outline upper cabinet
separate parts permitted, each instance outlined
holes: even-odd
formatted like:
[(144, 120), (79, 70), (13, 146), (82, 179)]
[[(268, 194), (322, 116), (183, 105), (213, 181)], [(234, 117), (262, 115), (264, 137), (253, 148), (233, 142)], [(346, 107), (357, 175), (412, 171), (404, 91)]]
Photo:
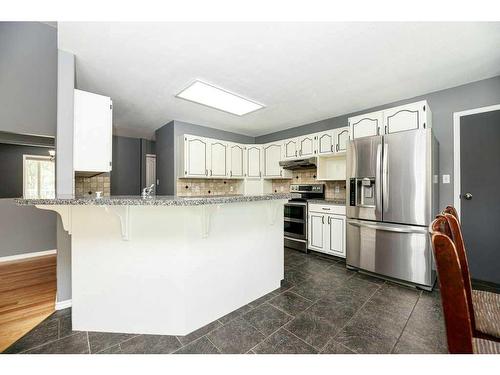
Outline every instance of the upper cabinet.
[(299, 147), (299, 140), (296, 138), (290, 138), (292, 139), (288, 139), (283, 142), (283, 155), (284, 159), (293, 159), (298, 157)]
[(263, 161), (263, 166), (264, 168), (263, 173), (264, 177), (271, 178), (273, 177), (278, 178), (282, 176), (282, 169), (279, 164), (281, 160), (282, 154), (282, 143), (270, 143), (262, 146), (264, 160)]
[(354, 117), (348, 119), (350, 135), (350, 138), (353, 139), (369, 136), (379, 135), (381, 129), (383, 125), (383, 112), (374, 112)]
[(229, 144), (229, 156), (230, 164), (229, 177), (234, 178), (245, 178), (245, 146), (238, 144)]
[(413, 103), (406, 105), (388, 109), (383, 111), (384, 115), (384, 134), (389, 134), (403, 131), (420, 129), (432, 127), (431, 120), (430, 109), (429, 109), (426, 101), (421, 101), (419, 102)]
[(397, 132), (420, 129), (432, 128), (432, 115), (429, 107), (426, 101), (421, 101), (401, 106), (390, 108), (380, 111), (349, 118), (350, 139), (354, 139), (367, 136), (397, 133)]
[(305, 157), (310, 157), (315, 155), (316, 153), (316, 136), (314, 135), (306, 135), (298, 138), (298, 156), (302, 158)]
[(340, 153), (345, 153), (347, 149), (347, 143), (349, 139), (349, 127), (343, 127), (322, 132), (317, 134), (315, 138), (317, 142), (317, 154), (320, 155)]
[(183, 166), (184, 172), (183, 177), (190, 177), (194, 178), (207, 177), (209, 176), (209, 149), (210, 145), (208, 139), (201, 137), (186, 135), (184, 137), (184, 161)]
[(261, 164), (262, 156), (262, 147), (258, 145), (248, 145), (246, 154), (247, 156), (247, 177), (252, 178), (260, 178), (262, 175), (262, 162)]
[(226, 142), (215, 140), (210, 140), (208, 149), (209, 153), (209, 177), (220, 178), (224, 178), (229, 177), (228, 149), (228, 145)]
[(112, 170), (112, 103), (111, 98), (79, 90), (74, 90), (74, 121), (73, 144), (73, 158), (74, 170), (81, 172), (108, 172)]

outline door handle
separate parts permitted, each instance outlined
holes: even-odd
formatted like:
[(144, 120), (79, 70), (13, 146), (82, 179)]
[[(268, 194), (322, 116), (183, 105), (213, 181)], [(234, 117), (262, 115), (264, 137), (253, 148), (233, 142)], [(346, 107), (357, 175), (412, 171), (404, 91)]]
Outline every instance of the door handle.
[(468, 192), (464, 194), (464, 198), (467, 200), (471, 200), (472, 198), (472, 194), (469, 192)]

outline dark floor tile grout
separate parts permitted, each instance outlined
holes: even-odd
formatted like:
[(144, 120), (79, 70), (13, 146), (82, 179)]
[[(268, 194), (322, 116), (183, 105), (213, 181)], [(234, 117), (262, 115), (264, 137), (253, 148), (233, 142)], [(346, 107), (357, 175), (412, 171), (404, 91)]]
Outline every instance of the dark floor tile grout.
[(396, 341), (391, 349), (389, 353), (393, 354), (394, 351), (406, 328), (410, 319), (411, 319), (413, 313), (422, 295), (422, 291), (420, 291), (417, 299), (406, 321), (404, 326), (399, 335)]

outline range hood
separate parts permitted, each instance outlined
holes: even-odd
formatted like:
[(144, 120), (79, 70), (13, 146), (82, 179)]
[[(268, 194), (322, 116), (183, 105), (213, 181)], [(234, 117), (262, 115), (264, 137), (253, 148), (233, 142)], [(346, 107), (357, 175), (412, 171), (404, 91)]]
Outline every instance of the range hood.
[(294, 170), (301, 169), (305, 169), (309, 168), (316, 167), (316, 157), (309, 157), (311, 158), (297, 159), (293, 160), (281, 161), (280, 160), (279, 165), (285, 169)]

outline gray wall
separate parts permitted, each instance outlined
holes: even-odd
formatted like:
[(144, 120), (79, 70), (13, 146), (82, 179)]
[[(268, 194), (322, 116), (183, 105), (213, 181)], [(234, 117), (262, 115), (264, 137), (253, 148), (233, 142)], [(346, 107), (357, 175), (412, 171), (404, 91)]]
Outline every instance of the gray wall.
[(141, 140), (137, 138), (133, 138), (117, 136), (113, 136), (113, 149), (111, 179), (111, 195), (138, 195), (141, 191)]
[(141, 144), (141, 154), (140, 158), (141, 162), (141, 190), (146, 187), (146, 155), (149, 154), (155, 154), (156, 152), (156, 146), (155, 142), (147, 139), (142, 139), (140, 140)]
[(34, 155), (49, 156), (48, 151), (51, 148), (25, 146), (6, 144), (0, 144), (0, 176), (2, 176), (2, 181), (0, 184), (0, 198), (15, 198), (23, 196), (23, 154)]
[(37, 22), (0, 22), (0, 124), (1, 130), (16, 133), (39, 135), (54, 136), (56, 132), (57, 46), (57, 32), (56, 28)]
[(156, 133), (157, 178), (161, 184), (157, 187), (157, 194), (164, 195), (171, 195), (176, 194), (177, 162), (176, 160), (178, 141), (184, 134), (188, 134), (240, 143), (254, 143), (256, 138), (248, 136), (189, 123), (174, 120), (155, 131)]
[[(57, 63), (57, 30), (49, 25), (33, 22), (0, 22), (0, 131), (36, 135), (55, 136), (56, 127)], [(16, 207), (11, 199), (1, 199), (0, 207), (0, 257), (47, 250), (56, 248), (56, 216), (54, 212), (42, 211), (32, 207)]]
[(440, 178), (440, 207), (453, 203), (453, 112), (461, 111), (500, 103), (500, 76), (492, 78), (460, 86), (407, 99), (381, 106), (367, 109), (353, 113), (344, 115), (262, 136), (256, 138), (257, 143), (264, 143), (338, 127), (347, 126), (347, 118), (354, 115), (378, 110), (425, 99), (429, 103), (433, 116), (433, 127), (435, 135), (440, 144), (440, 174), (451, 174), (451, 184), (443, 184)]

